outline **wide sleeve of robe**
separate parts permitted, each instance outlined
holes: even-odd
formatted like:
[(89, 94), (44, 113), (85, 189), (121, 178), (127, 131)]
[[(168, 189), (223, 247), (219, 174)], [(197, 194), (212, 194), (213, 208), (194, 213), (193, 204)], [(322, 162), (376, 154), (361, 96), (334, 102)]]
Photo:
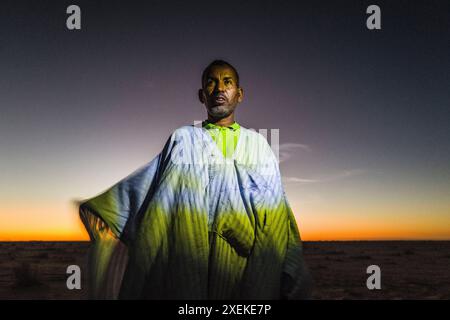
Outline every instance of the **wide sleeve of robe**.
[(283, 267), (283, 271), (281, 281), (281, 298), (284, 299), (294, 300), (299, 299), (308, 299), (311, 297), (312, 279), (309, 271), (304, 262), (302, 244), (296, 220), (289, 204), (285, 196), (284, 197), (285, 205), (288, 215), (288, 241), (286, 254)]
[(287, 243), (282, 267), (280, 291), (280, 298), (289, 300), (308, 299), (311, 297), (312, 281), (309, 270), (305, 263), (303, 255), (303, 247), (297, 222), (292, 209), (287, 198), (282, 181), (278, 161), (268, 145), (266, 156), (269, 175), (266, 176), (268, 186), (265, 197), (265, 201), (272, 204), (265, 204), (272, 211), (271, 224), (275, 224), (277, 220), (277, 216), (287, 216), (285, 223), (287, 224)]
[(82, 202), (79, 207), (80, 217), (88, 232), (92, 243), (90, 248), (88, 261), (89, 275), (89, 299), (118, 299), (123, 277), (128, 261), (128, 244), (133, 241), (140, 216), (140, 211), (150, 199), (152, 194), (151, 189), (155, 187), (160, 173), (168, 159), (164, 157), (173, 146), (172, 136), (167, 142), (163, 151), (151, 161), (117, 183), (107, 190), (95, 197)]

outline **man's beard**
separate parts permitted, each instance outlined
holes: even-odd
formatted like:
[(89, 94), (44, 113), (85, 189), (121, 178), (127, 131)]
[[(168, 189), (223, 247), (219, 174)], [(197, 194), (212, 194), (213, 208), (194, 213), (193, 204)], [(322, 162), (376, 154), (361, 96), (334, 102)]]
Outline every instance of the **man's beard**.
[(208, 114), (211, 116), (216, 119), (220, 119), (224, 118), (228, 116), (234, 111), (235, 107), (227, 105), (219, 105), (211, 107), (208, 110)]

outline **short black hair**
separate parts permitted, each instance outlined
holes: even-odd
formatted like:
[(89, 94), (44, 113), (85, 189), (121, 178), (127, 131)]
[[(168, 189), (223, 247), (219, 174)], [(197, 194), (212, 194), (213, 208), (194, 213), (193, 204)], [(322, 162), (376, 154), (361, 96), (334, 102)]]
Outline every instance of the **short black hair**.
[(226, 66), (230, 68), (235, 73), (237, 85), (239, 88), (239, 75), (235, 67), (233, 66), (229, 63), (223, 60), (214, 60), (205, 68), (202, 74), (202, 88), (208, 74), (208, 73), (212, 67), (217, 66)]

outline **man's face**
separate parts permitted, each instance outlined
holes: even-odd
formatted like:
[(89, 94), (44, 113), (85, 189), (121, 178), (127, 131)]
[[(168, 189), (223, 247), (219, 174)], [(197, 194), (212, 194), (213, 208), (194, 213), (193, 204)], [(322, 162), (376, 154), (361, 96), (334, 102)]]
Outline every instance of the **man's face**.
[(237, 86), (237, 79), (235, 74), (231, 68), (227, 66), (213, 66), (209, 71), (203, 82), (203, 88), (199, 90), (199, 97), (201, 102), (205, 105), (210, 116), (216, 119), (221, 119), (226, 117), (233, 113), (238, 103), (242, 101), (243, 95), (243, 90)]

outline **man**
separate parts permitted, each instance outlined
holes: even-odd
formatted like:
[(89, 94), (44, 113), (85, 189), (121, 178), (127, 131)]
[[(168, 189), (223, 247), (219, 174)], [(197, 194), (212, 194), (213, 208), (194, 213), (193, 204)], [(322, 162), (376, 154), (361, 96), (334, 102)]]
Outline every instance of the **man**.
[(264, 137), (239, 125), (234, 118), (237, 105), (244, 99), (236, 69), (225, 61), (215, 60), (203, 72), (199, 99), (206, 107), (208, 116), (201, 127), (185, 126), (174, 131), (160, 154), (149, 163), (98, 196), (80, 204), (80, 215), (94, 243), (90, 258), (92, 298), (153, 299), (295, 299), (307, 297), (309, 284), (308, 272), (303, 262), (301, 241), (295, 219), (284, 192), (277, 160)]

